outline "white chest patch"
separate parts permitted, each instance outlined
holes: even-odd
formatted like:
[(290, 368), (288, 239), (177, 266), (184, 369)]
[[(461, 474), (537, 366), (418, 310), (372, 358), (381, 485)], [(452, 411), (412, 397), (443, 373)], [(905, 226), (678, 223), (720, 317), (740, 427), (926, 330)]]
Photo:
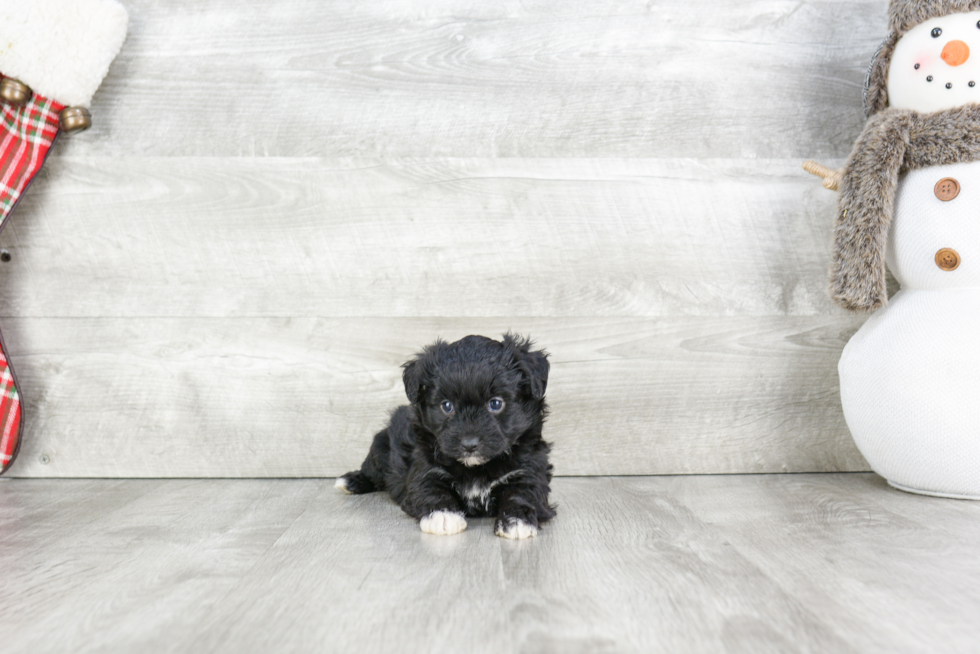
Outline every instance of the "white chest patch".
[(472, 482), (467, 486), (457, 487), (457, 491), (460, 496), (466, 503), (468, 508), (472, 511), (490, 512), (491, 495), (492, 491), (498, 486), (518, 477), (525, 472), (522, 468), (510, 472), (496, 479), (487, 481), (476, 481)]

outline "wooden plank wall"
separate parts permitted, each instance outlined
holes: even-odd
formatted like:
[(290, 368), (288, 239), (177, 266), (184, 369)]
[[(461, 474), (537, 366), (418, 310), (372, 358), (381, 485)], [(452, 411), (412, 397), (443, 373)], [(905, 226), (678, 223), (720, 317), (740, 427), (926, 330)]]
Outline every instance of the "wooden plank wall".
[(387, 409), (403, 401), (399, 364), (432, 338), (517, 331), (530, 334), (553, 354), (550, 426), (557, 472), (564, 475), (866, 470), (841, 417), (836, 370), (840, 350), (863, 320), (834, 308), (825, 292), (834, 196), (799, 169), (805, 157), (840, 165), (864, 122), (860, 106), (864, 68), (885, 33), (885, 0), (767, 0), (729, 1), (541, 0), (279, 0), (129, 0), (130, 36), (93, 105), (94, 129), (60, 142), (0, 239), (12, 260), (0, 265), (0, 322), (26, 398), (27, 432), (13, 476), (332, 476), (358, 466)]

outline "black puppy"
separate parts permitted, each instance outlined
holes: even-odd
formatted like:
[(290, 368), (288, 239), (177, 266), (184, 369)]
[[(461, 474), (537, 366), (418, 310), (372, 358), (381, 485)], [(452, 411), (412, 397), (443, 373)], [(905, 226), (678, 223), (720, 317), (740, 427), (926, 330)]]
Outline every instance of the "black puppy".
[(545, 351), (531, 351), (531, 341), (507, 333), (501, 342), (481, 336), (469, 336), (450, 344), (438, 340), (403, 365), (403, 379), (410, 406), (401, 406), (392, 413), (388, 427), (377, 434), (361, 469), (337, 478), (336, 487), (355, 494), (386, 490), (405, 512), (419, 520), (423, 532), (445, 535), (459, 533), (466, 528), (465, 516), (497, 516), (495, 534), (509, 538), (535, 537), (539, 525), (556, 515), (548, 502), (552, 467), (547, 459), (550, 446), (540, 435), (548, 411), (544, 399), (550, 366)]

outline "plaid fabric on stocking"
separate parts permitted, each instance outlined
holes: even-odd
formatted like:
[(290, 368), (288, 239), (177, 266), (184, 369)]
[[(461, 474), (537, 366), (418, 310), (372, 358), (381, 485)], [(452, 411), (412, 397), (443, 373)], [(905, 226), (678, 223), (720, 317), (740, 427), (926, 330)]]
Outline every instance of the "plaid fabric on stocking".
[[(42, 165), (59, 130), (59, 114), (63, 105), (43, 97), (36, 95), (24, 107), (18, 107), (4, 102), (0, 119), (0, 231), (4, 227), (7, 218)], [(21, 420), (21, 399), (0, 337), (0, 474), (12, 463), (17, 450)]]
[(0, 348), (0, 454), (0, 470), (4, 470), (10, 465), (16, 452), (21, 418), (21, 408), (19, 395), (14, 383), (13, 376), (1, 347)]
[(59, 130), (59, 112), (65, 107), (61, 104), (35, 94), (25, 106), (19, 107), (4, 103), (0, 120), (0, 193), (0, 229), (38, 170), (40, 169)]

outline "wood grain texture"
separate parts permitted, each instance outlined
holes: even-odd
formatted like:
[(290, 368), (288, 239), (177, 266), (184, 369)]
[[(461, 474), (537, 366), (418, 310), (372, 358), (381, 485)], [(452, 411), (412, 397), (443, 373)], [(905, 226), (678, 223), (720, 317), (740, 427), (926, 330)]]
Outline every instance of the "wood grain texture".
[(464, 533), (449, 538), (426, 535), (383, 494), (353, 497), (338, 493), (330, 480), (8, 480), (0, 481), (5, 591), (0, 597), (0, 635), (6, 652), (262, 652), (275, 651), (580, 652), (924, 652), (972, 653), (980, 635), (975, 544), (980, 534), (980, 504), (909, 495), (892, 489), (871, 473), (822, 475), (560, 479), (553, 484), (559, 515), (532, 540), (516, 542), (493, 537), (490, 519), (472, 520)]
[(840, 315), (826, 293), (834, 197), (800, 169), (798, 161), (584, 160), (454, 160), (391, 162), (277, 159), (134, 158), (54, 159), (18, 209), (0, 244), (11, 253), (0, 289), (0, 316), (281, 316), (510, 316)]
[(885, 31), (885, 0), (692, 2), (509, 0), (387, 0), (383, 3), (229, 0), (208, 2), (129, 0), (130, 36), (93, 104), (94, 129), (59, 143), (0, 237), (12, 260), (0, 263), (0, 320), (23, 390), (27, 413), (23, 453), (9, 474), (24, 476), (298, 476), (339, 474), (359, 464), (371, 434), (402, 397), (397, 366), (436, 336), (527, 331), (554, 354), (549, 432), (559, 475), (860, 470), (868, 467), (848, 436), (839, 407), (836, 364), (842, 346), (862, 322), (833, 307), (825, 292), (835, 198), (798, 167), (804, 157), (839, 166), (861, 126), (860, 87), (866, 63)]
[[(665, 486), (700, 519), (711, 524), (726, 542), (788, 593), (804, 599), (813, 612), (834, 615), (834, 632), (847, 637), (855, 652), (873, 651), (881, 646), (880, 632), (902, 633), (907, 651), (973, 652), (980, 636), (976, 619), (980, 596), (975, 580), (980, 579), (980, 562), (971, 554), (980, 532), (977, 502), (935, 502), (926, 498), (890, 492), (883, 479), (876, 476), (842, 477), (840, 483), (827, 483), (827, 478), (805, 476), (798, 478), (759, 478), (760, 484), (727, 484), (718, 479), (698, 478), (685, 485), (671, 479)], [(936, 596), (936, 589), (960, 586), (954, 601)], [(815, 567), (833, 566), (834, 576), (815, 572)], [(722, 503), (714, 498), (723, 492), (728, 499)]]
[(573, 4), (551, 0), (507, 0), (500, 2), (391, 0), (384, 2), (293, 0), (271, 4), (254, 0), (212, 0), (205, 9), (192, 1), (127, 0), (131, 18), (129, 39), (93, 103), (94, 129), (55, 154), (199, 156), (564, 157), (845, 157), (863, 121), (861, 90), (867, 63), (886, 34), (886, 0), (691, 2), (683, 0), (581, 0)]
[(29, 419), (25, 458), (11, 474), (74, 476), (299, 476), (342, 473), (360, 464), (366, 436), (379, 426), (386, 409), (404, 401), (398, 382), (399, 364), (434, 337), (525, 330), (556, 354), (553, 431), (560, 445), (555, 457), (561, 474), (618, 474), (853, 470), (867, 467), (848, 439), (837, 399), (836, 359), (859, 322), (830, 306), (824, 290), (833, 195), (811, 184), (792, 162), (590, 161), (451, 161), (372, 165), (337, 161), (165, 159), (114, 161), (58, 159), (47, 167), (60, 183), (44, 186), (23, 204), (26, 217), (3, 236), (12, 258), (1, 292), (5, 330), (24, 388)]
[[(57, 593), (27, 592), (4, 604), (3, 630), (18, 637), (5, 643), (4, 649), (41, 652), (71, 651), (88, 652), (104, 651), (113, 643), (125, 642), (127, 651), (148, 651), (159, 646), (153, 642), (165, 633), (178, 634), (232, 590), (241, 577), (305, 510), (323, 484), (305, 480), (278, 486), (247, 481), (214, 485), (203, 481), (129, 482), (94, 482), (92, 487), (74, 481), (31, 489), (61, 509), (32, 512), (27, 509), (37, 499), (22, 497), (15, 513), (27, 524), (9, 526), (0, 558), (7, 567), (8, 582), (22, 589), (60, 589)], [(5, 506), (1, 516), (11, 511)]]
[(451, 340), (476, 331), (496, 335), (511, 329), (533, 336), (553, 354), (548, 396), (553, 411), (544, 435), (555, 444), (553, 459), (558, 475), (866, 470), (868, 465), (854, 447), (840, 412), (836, 367), (839, 352), (859, 321), (804, 317), (759, 319), (694, 317), (663, 319), (220, 319), (10, 319), (7, 338), (27, 400), (28, 432), (12, 475), (77, 477), (206, 476), (304, 477), (338, 475), (360, 466), (374, 432), (384, 426), (388, 410), (405, 402), (399, 365), (437, 334)]

